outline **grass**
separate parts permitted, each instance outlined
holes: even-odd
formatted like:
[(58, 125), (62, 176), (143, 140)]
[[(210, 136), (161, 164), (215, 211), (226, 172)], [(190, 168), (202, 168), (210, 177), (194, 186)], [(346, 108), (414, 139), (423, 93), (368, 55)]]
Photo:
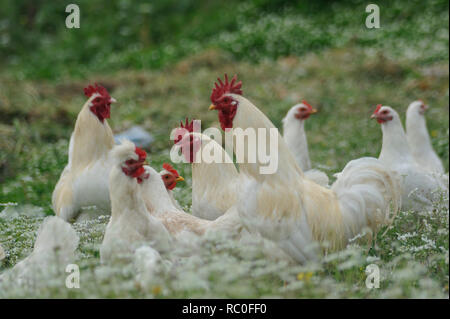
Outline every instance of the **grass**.
[[(449, 125), (448, 120), (448, 60), (428, 62), (412, 57), (392, 58), (382, 52), (356, 46), (323, 50), (300, 57), (292, 56), (255, 63), (235, 60), (228, 52), (214, 49), (204, 50), (162, 70), (126, 70), (106, 74), (94, 73), (83, 79), (67, 77), (56, 83), (51, 80), (19, 80), (7, 74), (0, 74), (0, 109), (3, 115), (0, 121), (0, 204), (0, 241), (6, 252), (6, 259), (0, 262), (0, 271), (6, 271), (31, 252), (37, 229), (45, 216), (53, 214), (50, 206), (52, 190), (67, 160), (68, 142), (76, 116), (85, 100), (81, 90), (86, 84), (96, 81), (104, 84), (119, 102), (113, 106), (110, 124), (116, 133), (134, 124), (142, 125), (156, 137), (149, 151), (151, 165), (158, 170), (169, 157), (169, 131), (187, 116), (201, 119), (203, 129), (212, 126), (219, 127), (216, 112), (207, 112), (210, 90), (216, 77), (226, 73), (237, 73), (243, 82), (244, 95), (260, 107), (279, 128), (286, 111), (303, 97), (320, 111), (308, 120), (306, 127), (312, 164), (330, 175), (341, 170), (349, 160), (365, 156), (378, 156), (381, 146), (381, 130), (377, 122), (368, 120), (377, 103), (393, 106), (404, 117), (407, 105), (419, 97), (432, 106), (426, 116), (434, 147), (448, 168)], [(202, 250), (191, 257), (158, 266), (154, 276), (141, 272), (139, 281), (135, 276), (135, 266), (108, 267), (100, 265), (98, 250), (108, 218), (104, 217), (74, 226), (81, 238), (76, 261), (81, 271), (81, 288), (73, 291), (64, 287), (64, 277), (27, 290), (10, 283), (0, 289), (0, 297), (125, 297), (173, 298), (189, 297), (373, 298), (448, 298), (448, 234), (448, 210), (438, 206), (434, 211), (418, 213), (401, 212), (385, 235), (381, 231), (374, 247), (353, 243), (343, 252), (326, 256), (320, 263), (302, 266), (268, 258), (258, 241), (242, 243), (209, 238), (202, 240)], [(177, 164), (176, 168), (186, 177), (186, 184), (176, 188), (175, 196), (186, 209), (190, 209), (191, 182), (189, 165)], [(373, 262), (380, 267), (382, 278), (380, 289), (367, 289), (365, 285), (365, 267)]]
[(16, 1), (0, 0), (0, 66), (19, 81), (26, 78), (60, 80), (68, 77), (81, 79), (94, 72), (113, 73), (125, 69), (139, 70), (164, 68), (207, 48), (218, 49), (228, 52), (235, 60), (256, 63), (266, 60), (292, 55), (298, 56), (331, 48), (345, 48), (352, 45), (372, 49), (382, 50), (391, 57), (409, 56), (428, 64), (448, 58), (448, 1), (443, 0), (423, 1), (417, 0), (401, 1), (377, 0), (380, 9), (381, 29), (367, 29), (365, 25), (367, 1), (351, 0), (335, 2), (324, 0), (312, 1), (258, 0), (237, 1), (181, 0), (148, 1), (142, 0), (131, 1), (127, 0), (116, 1), (100, 0), (95, 2), (84, 0), (77, 1), (81, 11), (81, 27), (77, 29), (67, 29), (63, 26), (66, 15), (64, 10), (69, 0), (56, 2), (20, 0)]

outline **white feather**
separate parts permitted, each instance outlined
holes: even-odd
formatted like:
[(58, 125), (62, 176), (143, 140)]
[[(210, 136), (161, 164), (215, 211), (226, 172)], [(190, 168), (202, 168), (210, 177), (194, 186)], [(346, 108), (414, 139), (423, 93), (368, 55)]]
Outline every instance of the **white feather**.
[(50, 216), (45, 219), (39, 229), (32, 253), (23, 260), (18, 263), (10, 270), (5, 274), (2, 275), (2, 281), (6, 277), (11, 278), (19, 283), (30, 284), (45, 280), (54, 276), (65, 272), (66, 267), (75, 257), (74, 253), (78, 246), (79, 238), (75, 231), (70, 224), (58, 217), (54, 216)]
[(407, 138), (402, 126), (398, 113), (392, 108), (384, 105), (378, 112), (388, 111), (392, 119), (381, 124), (383, 135), (382, 148), (379, 157), (380, 161), (400, 176), (402, 192), (402, 210), (423, 210), (421, 209), (431, 210), (434, 202), (438, 201), (441, 196), (440, 192), (448, 193), (448, 183), (446, 186), (444, 177), (439, 177), (418, 165), (412, 154), (408, 145)]
[(433, 149), (427, 127), (424, 112), (420, 109), (424, 102), (418, 101), (414, 101), (408, 107), (406, 115), (406, 122), (407, 140), (412, 154), (417, 163), (423, 168), (431, 172), (440, 174), (444, 174), (444, 167), (441, 160)]

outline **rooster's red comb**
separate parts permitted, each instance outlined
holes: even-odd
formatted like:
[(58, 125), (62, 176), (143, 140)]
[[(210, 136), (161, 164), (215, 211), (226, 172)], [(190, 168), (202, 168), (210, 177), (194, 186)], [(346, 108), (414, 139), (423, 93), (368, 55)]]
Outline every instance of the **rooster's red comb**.
[(224, 82), (219, 78), (217, 79), (219, 83), (215, 82), (215, 86), (212, 91), (210, 98), (212, 103), (214, 103), (221, 97), (226, 93), (230, 93), (242, 95), (242, 91), (241, 89), (242, 85), (242, 81), (237, 82), (237, 75), (234, 75), (230, 83), (228, 80), (228, 77), (226, 73), (225, 75), (225, 82)]
[(179, 174), (171, 165), (167, 163), (163, 163), (163, 169), (164, 169), (169, 172), (173, 174), (176, 177), (180, 176), (179, 175)]
[(378, 112), (382, 106), (382, 104), (378, 104), (376, 107), (376, 108), (373, 114), (379, 113)]
[(194, 120), (193, 119), (190, 123), (189, 120), (186, 116), (185, 122), (184, 125), (182, 121), (180, 121), (180, 126), (176, 129), (175, 133), (175, 137), (174, 144), (177, 144), (183, 137), (186, 133), (187, 132), (183, 130), (186, 130), (191, 133), (195, 129), (193, 128), (194, 124)]
[(94, 93), (97, 93), (104, 97), (110, 97), (110, 96), (107, 90), (102, 86), (95, 83), (95, 86), (90, 85), (85, 88), (84, 89), (84, 93), (87, 97), (91, 97)]
[(308, 109), (312, 110), (313, 108), (306, 100), (302, 100), (302, 104), (306, 105), (308, 108)]
[(138, 156), (140, 161), (144, 161), (145, 160), (147, 155), (145, 151), (142, 149), (138, 147), (135, 147), (135, 152)]
[(186, 116), (185, 122), (184, 125), (182, 121), (180, 121), (180, 128), (183, 128), (189, 131), (189, 132), (193, 132), (193, 125), (194, 121), (193, 119), (190, 123), (189, 120)]

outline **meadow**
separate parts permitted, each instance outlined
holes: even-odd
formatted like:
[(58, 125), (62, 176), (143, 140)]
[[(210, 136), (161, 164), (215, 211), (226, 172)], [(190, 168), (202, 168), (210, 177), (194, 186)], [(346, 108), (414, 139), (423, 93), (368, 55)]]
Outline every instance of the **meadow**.
[[(71, 36), (67, 30), (62, 30), (39, 43), (35, 52), (26, 53), (33, 39), (24, 38), (21, 45), (11, 43), (0, 51), (6, 58), (1, 62), (0, 81), (0, 240), (7, 257), (0, 261), (0, 273), (5, 272), (31, 252), (38, 228), (45, 216), (52, 215), (51, 194), (61, 172), (66, 164), (69, 139), (77, 115), (85, 101), (83, 89), (88, 83), (102, 83), (119, 102), (112, 106), (110, 124), (116, 134), (138, 123), (156, 138), (148, 150), (151, 165), (158, 170), (169, 160), (170, 132), (185, 117), (202, 120), (202, 127), (219, 126), (216, 112), (207, 112), (211, 89), (216, 78), (226, 73), (238, 75), (243, 84), (243, 94), (256, 105), (280, 128), (282, 119), (291, 106), (304, 99), (320, 111), (307, 120), (306, 128), (312, 164), (331, 177), (353, 159), (365, 156), (377, 157), (381, 148), (381, 127), (369, 118), (378, 103), (395, 107), (404, 121), (407, 104), (420, 98), (431, 106), (426, 116), (433, 146), (449, 170), (449, 118), (448, 2), (396, 2), (388, 5), (381, 30), (364, 29), (364, 4), (358, 1), (329, 5), (326, 10), (291, 5), (278, 0), (279, 8), (267, 1), (252, 1), (239, 6), (233, 19), (219, 14), (226, 9), (217, 3), (193, 11), (191, 1), (185, 1), (184, 11), (168, 15), (166, 19), (174, 31), (169, 37), (168, 26), (156, 19), (150, 35), (141, 34), (142, 24), (130, 25), (131, 31), (120, 34), (127, 46), (111, 41), (105, 25), (95, 24), (92, 38), (81, 28), (81, 34)], [(81, 289), (66, 289), (63, 275), (27, 289), (13, 282), (0, 283), (0, 298), (67, 298), (205, 298), (448, 298), (449, 268), (449, 211), (437, 202), (435, 209), (429, 212), (400, 212), (390, 227), (380, 231), (373, 245), (355, 242), (342, 252), (327, 255), (318, 263), (301, 266), (266, 256), (262, 243), (256, 240), (245, 243), (206, 237), (194, 255), (174, 263), (162, 263), (150, 274), (144, 271), (136, 277), (137, 264), (106, 266), (100, 264), (99, 250), (108, 216), (74, 225), (81, 239), (76, 261), (81, 271)], [(186, 211), (190, 211), (192, 182), (188, 163), (174, 165), (186, 181), (175, 188), (175, 196)], [(380, 289), (367, 289), (365, 268), (370, 264), (377, 264), (382, 272)], [(168, 9), (162, 5), (149, 9), (142, 5), (123, 10), (143, 10), (143, 16)], [(49, 26), (39, 26), (45, 31), (54, 22), (45, 15), (35, 23), (48, 22)], [(87, 37), (86, 46), (79, 48), (79, 37)], [(183, 16), (192, 28), (183, 28)]]

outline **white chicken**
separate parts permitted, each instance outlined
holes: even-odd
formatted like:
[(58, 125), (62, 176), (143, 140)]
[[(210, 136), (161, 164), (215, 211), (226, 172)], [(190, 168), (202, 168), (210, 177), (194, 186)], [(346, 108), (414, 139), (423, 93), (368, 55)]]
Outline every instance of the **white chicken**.
[[(83, 90), (88, 99), (77, 117), (74, 130), (70, 139), (68, 161), (52, 194), (52, 205), (56, 215), (67, 221), (71, 221), (83, 214), (83, 208), (89, 214), (105, 214), (110, 212), (110, 204), (108, 186), (108, 178), (112, 163), (109, 153), (114, 145), (113, 133), (106, 120), (110, 117), (110, 105), (116, 101), (109, 94), (106, 89), (96, 84), (95, 87), (89, 86)], [(97, 208), (92, 211), (92, 207)]]
[[(278, 170), (272, 174), (260, 174), (261, 163), (251, 163), (246, 156), (244, 163), (239, 165), (242, 181), (241, 196), (236, 207), (246, 226), (259, 232), (263, 237), (273, 240), (287, 253), (301, 264), (319, 257), (318, 243), (327, 243), (328, 250), (336, 250), (345, 247), (351, 239), (367, 231), (369, 235), (376, 232), (383, 225), (390, 223), (397, 210), (398, 198), (396, 177), (375, 158), (363, 158), (349, 162), (330, 189), (325, 188), (305, 178), (280, 134), (277, 131), (278, 145)], [(267, 117), (249, 101), (242, 96), (241, 82), (237, 83), (235, 76), (230, 83), (226, 77), (223, 83), (219, 78), (211, 95), (212, 104), (209, 108), (218, 110), (219, 119), (222, 129), (233, 128), (248, 129), (266, 129), (266, 149), (270, 149), (270, 131), (277, 130)], [(247, 142), (246, 147), (259, 147), (259, 145), (251, 145)]]
[(240, 218), (235, 210), (230, 209), (223, 215), (212, 221), (200, 218), (187, 213), (175, 206), (171, 199), (159, 174), (154, 169), (149, 166), (144, 166), (148, 178), (145, 179), (140, 186), (143, 198), (150, 214), (160, 220), (171, 234), (176, 237), (184, 232), (190, 232), (197, 235), (202, 235), (209, 231), (219, 231), (230, 234), (232, 236), (236, 235), (240, 232), (242, 225)]
[[(175, 131), (175, 149), (181, 148), (187, 162), (192, 163), (192, 214), (203, 219), (214, 220), (229, 210), (235, 203), (237, 199), (237, 193), (238, 173), (232, 159), (219, 143), (204, 134), (193, 132), (193, 122), (189, 123), (187, 118), (185, 125), (180, 124), (180, 128)], [(203, 154), (211, 157), (211, 160), (203, 157)]]
[(431, 210), (434, 201), (438, 201), (441, 196), (440, 192), (447, 189), (443, 180), (428, 171), (416, 162), (409, 148), (407, 138), (402, 126), (400, 118), (397, 112), (389, 106), (383, 106), (379, 103), (371, 117), (375, 119), (381, 126), (383, 135), (382, 146), (379, 159), (382, 162), (388, 167), (399, 174), (401, 178), (402, 203), (401, 207), (405, 210)]
[[(104, 238), (100, 250), (100, 255), (102, 263), (113, 261), (130, 260), (136, 249), (143, 245), (149, 245), (159, 251), (165, 251), (169, 249), (172, 243), (171, 236), (161, 221), (154, 217), (147, 209), (143, 199), (140, 185), (150, 177), (144, 168), (144, 162), (146, 158), (145, 152), (137, 147), (131, 142), (124, 140), (121, 144), (116, 146), (112, 151), (112, 157), (114, 164), (109, 175), (110, 181), (111, 213), (111, 218), (106, 228)], [(160, 175), (158, 174), (157, 179), (164, 186)], [(167, 190), (164, 194), (168, 197)]]
[(167, 250), (172, 245), (173, 241), (184, 237), (185, 231), (198, 235), (202, 235), (207, 231), (223, 231), (230, 234), (234, 234), (240, 230), (241, 224), (237, 212), (230, 212), (214, 221), (203, 220), (178, 209), (171, 200), (160, 174), (148, 165), (143, 166), (145, 159), (145, 153), (128, 141), (123, 141), (121, 145), (115, 147), (112, 152), (117, 164), (111, 169), (110, 184), (112, 211), (111, 218), (108, 224), (100, 252), (101, 258), (103, 262), (115, 259), (129, 259), (137, 248), (146, 244), (160, 252)]
[(297, 163), (305, 175), (305, 177), (323, 186), (328, 186), (329, 182), (328, 176), (323, 172), (319, 170), (311, 168), (311, 163), (309, 155), (307, 140), (304, 128), (306, 119), (312, 114), (314, 114), (318, 111), (312, 107), (309, 103), (304, 100), (301, 103), (297, 104), (290, 108), (290, 109), (283, 120), (283, 137), (289, 149), (292, 153)]
[(79, 237), (69, 223), (56, 216), (50, 216), (45, 219), (39, 229), (32, 253), (9, 270), (0, 277), (1, 282), (8, 278), (20, 284), (30, 284), (45, 283), (48, 279), (60, 274), (64, 274), (67, 266), (75, 257), (75, 251), (78, 247)]
[(445, 174), (443, 163), (442, 162), (434, 150), (431, 143), (430, 137), (428, 133), (425, 117), (425, 112), (430, 107), (420, 100), (411, 103), (407, 109), (406, 118), (406, 129), (408, 145), (414, 158), (419, 165), (425, 169), (438, 174)]

